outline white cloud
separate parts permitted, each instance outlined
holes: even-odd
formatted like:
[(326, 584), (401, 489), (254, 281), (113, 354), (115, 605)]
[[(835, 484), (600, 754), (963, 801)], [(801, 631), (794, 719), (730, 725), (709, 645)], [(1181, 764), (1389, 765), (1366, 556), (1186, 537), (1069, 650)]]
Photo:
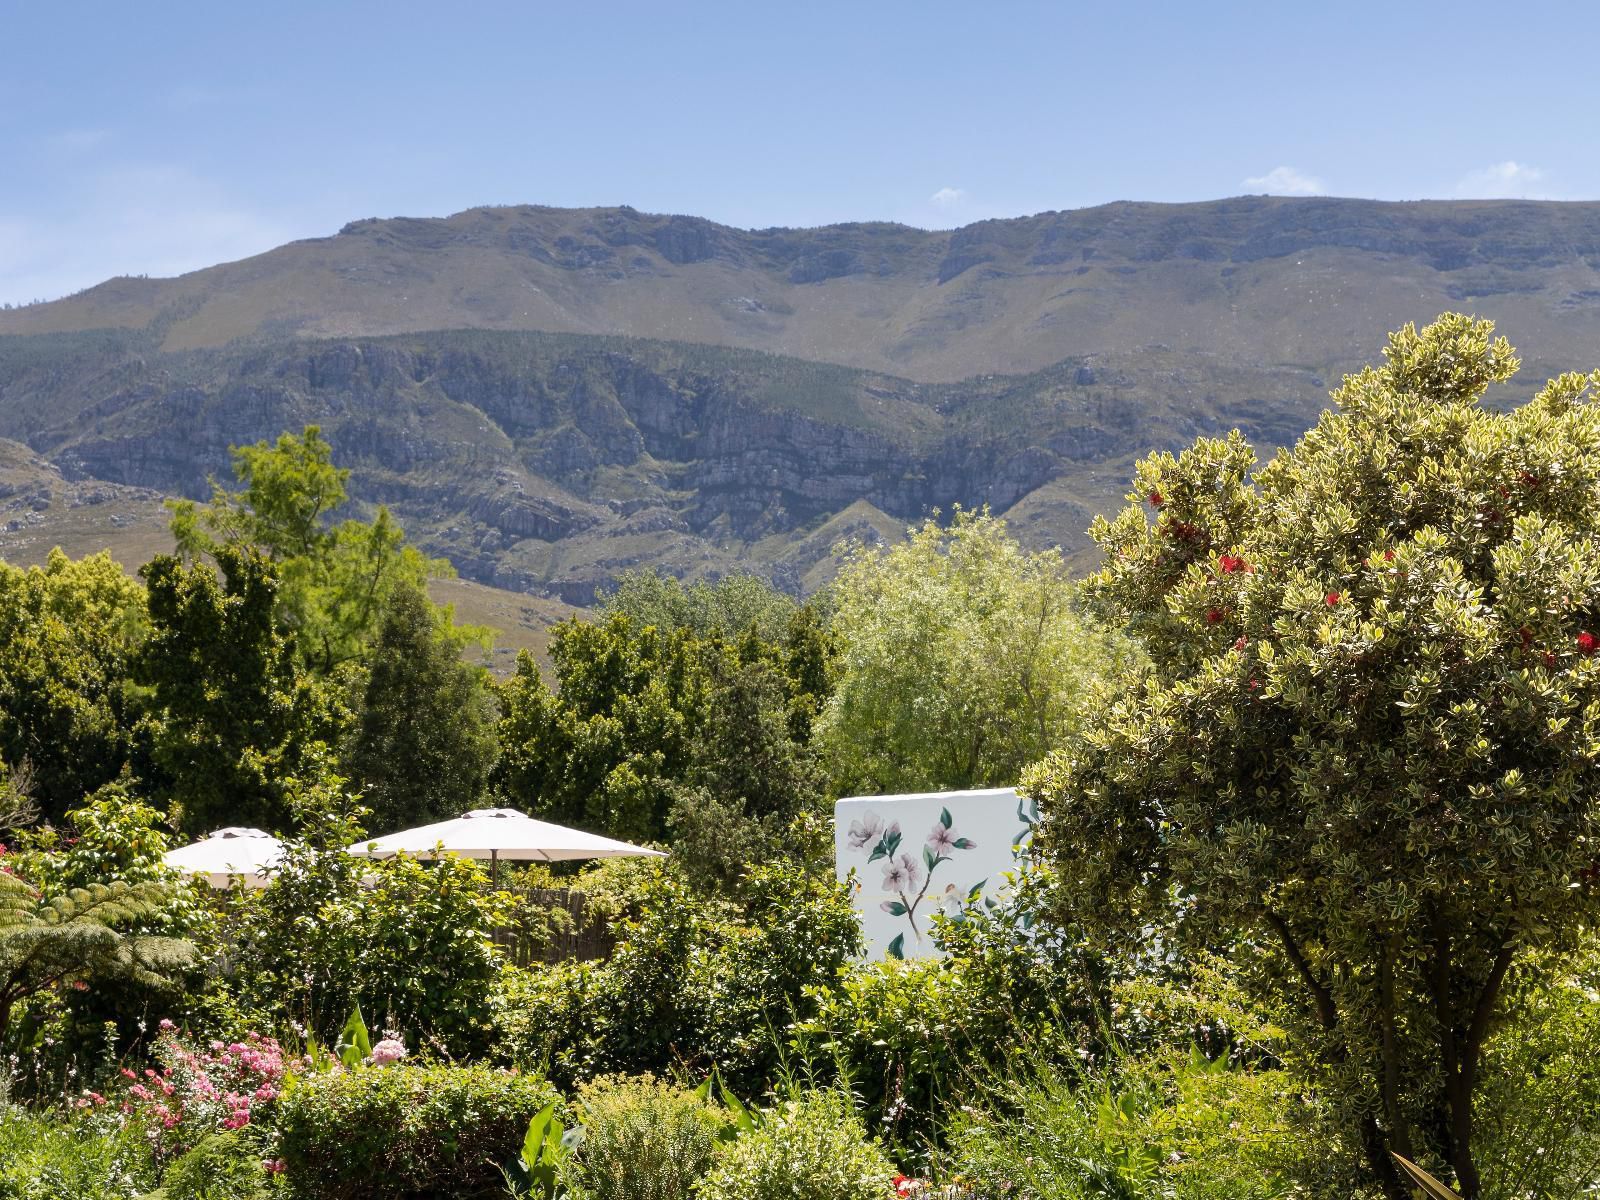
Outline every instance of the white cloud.
[(1297, 196), (1314, 196), (1326, 194), (1326, 188), (1323, 181), (1292, 166), (1278, 166), (1264, 175), (1245, 179), (1242, 185), (1252, 190), (1276, 195)]
[(963, 189), (945, 186), (941, 188), (930, 197), (930, 203), (942, 208), (947, 208), (961, 204), (966, 200), (967, 194)]
[(83, 179), (68, 201), (47, 211), (6, 211), (0, 207), (0, 300), (15, 303), (58, 298), (117, 275), (170, 276), (259, 253), (303, 233), (246, 206), (214, 184), (182, 167), (138, 164), (99, 171)]
[(1495, 198), (1546, 199), (1553, 198), (1545, 182), (1545, 172), (1539, 168), (1511, 160), (1507, 160), (1467, 174), (1459, 181), (1455, 189), (1457, 197), (1482, 199)]

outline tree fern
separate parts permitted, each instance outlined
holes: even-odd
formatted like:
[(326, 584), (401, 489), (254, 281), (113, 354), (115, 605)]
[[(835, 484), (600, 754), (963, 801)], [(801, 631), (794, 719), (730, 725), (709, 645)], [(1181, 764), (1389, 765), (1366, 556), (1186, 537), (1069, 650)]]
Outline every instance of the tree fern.
[(151, 986), (167, 985), (194, 960), (194, 947), (180, 940), (128, 933), (126, 927), (152, 917), (171, 897), (169, 886), (158, 883), (95, 883), (45, 900), (27, 881), (0, 872), (0, 1043), (16, 1005), (27, 997), (68, 982), (98, 980), (127, 980)]

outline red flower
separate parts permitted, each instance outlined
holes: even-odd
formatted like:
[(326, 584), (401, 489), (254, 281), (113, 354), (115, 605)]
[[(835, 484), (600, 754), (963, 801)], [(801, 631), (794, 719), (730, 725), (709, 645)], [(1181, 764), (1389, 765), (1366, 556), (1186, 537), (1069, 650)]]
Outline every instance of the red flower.
[(1159, 490), (1154, 490), (1149, 493), (1148, 499), (1151, 506), (1157, 509), (1164, 507), (1165, 501), (1164, 497)]
[(1214, 607), (1207, 609), (1206, 616), (1206, 621), (1210, 624), (1218, 624), (1223, 618), (1223, 614), (1221, 609)]
[(1253, 678), (1249, 680), (1249, 690), (1253, 691), (1257, 690), (1260, 686), (1259, 680)]
[(1338, 605), (1341, 598), (1340, 593), (1330, 591), (1325, 596), (1325, 602), (1330, 608)]
[(1550, 651), (1546, 651), (1543, 656), (1543, 661), (1547, 668), (1552, 668), (1556, 665), (1557, 659), (1555, 654)]
[(1592, 655), (1600, 644), (1595, 635), (1587, 631), (1578, 633), (1576, 641), (1579, 651), (1585, 655)]
[(1242, 557), (1228, 554), (1222, 554), (1219, 559), (1219, 566), (1223, 574), (1232, 574), (1247, 570), (1247, 566)]
[(1236, 641), (1233, 648), (1238, 651), (1244, 651), (1248, 644), (1248, 639), (1242, 635)]
[(1393, 561), (1395, 557), (1395, 552), (1391, 549), (1386, 549), (1384, 552), (1384, 557), (1385, 561)]
[(1525, 625), (1519, 629), (1519, 635), (1522, 645), (1525, 649), (1531, 647), (1534, 639), (1533, 631)]

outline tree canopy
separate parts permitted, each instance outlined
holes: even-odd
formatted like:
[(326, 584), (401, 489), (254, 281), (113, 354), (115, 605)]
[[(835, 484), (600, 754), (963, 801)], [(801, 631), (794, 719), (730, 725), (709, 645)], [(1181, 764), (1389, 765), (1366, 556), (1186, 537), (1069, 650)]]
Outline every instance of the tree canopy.
[(370, 522), (351, 517), (335, 523), (332, 516), (346, 506), (349, 470), (332, 465), (332, 448), (313, 424), (298, 436), (285, 433), (275, 442), (233, 448), (235, 474), (244, 487), (233, 493), (214, 482), (212, 499), (204, 506), (188, 500), (172, 501), (172, 530), (184, 558), (215, 557), (220, 548), (250, 548), (274, 564), (278, 579), (277, 602), (280, 620), (295, 638), (304, 660), (325, 672), (362, 655), (376, 634), (386, 598), (395, 587), (423, 588), (429, 578), (455, 574), (446, 560), (429, 558), (405, 541), (405, 533), (381, 505)]
[(1282, 998), (1296, 1018), (1296, 1041), (1392, 1200), (1408, 1196), (1387, 1151), (1447, 1166), (1468, 1200), (1481, 1194), (1473, 1147), (1473, 1106), (1482, 1049), (1498, 1018), (1508, 975), (1531, 971), (1596, 915), (1600, 785), (1600, 375), (1565, 374), (1511, 412), (1484, 407), (1485, 389), (1511, 379), (1519, 362), (1488, 322), (1448, 314), (1421, 331), (1409, 325), (1389, 338), (1384, 364), (1347, 377), (1315, 428), (1261, 469), (1239, 433), (1141, 462), (1128, 509), (1092, 528), (1105, 564), (1086, 586), (1097, 611), (1130, 629), (1150, 659), (1089, 722), (1080, 741), (1054, 754), (1026, 780), (1043, 811), (1041, 843), (1057, 865), (1072, 916), (1108, 939), (1147, 936), (1176, 898), (1193, 937), (1239, 940), (1235, 960), (1262, 993)]
[(1004, 522), (988, 513), (957, 509), (948, 528), (931, 518), (901, 543), (883, 551), (856, 545), (848, 554), (831, 594), (837, 655), (832, 694), (819, 719), (818, 741), (840, 792), (891, 792), (1015, 784), (1022, 770), (1071, 734), (1085, 696), (1097, 679), (1121, 669), (1129, 654), (1120, 642), (1081, 618), (1070, 604), (1071, 587), (1058, 549), (1029, 554), (1008, 534)]

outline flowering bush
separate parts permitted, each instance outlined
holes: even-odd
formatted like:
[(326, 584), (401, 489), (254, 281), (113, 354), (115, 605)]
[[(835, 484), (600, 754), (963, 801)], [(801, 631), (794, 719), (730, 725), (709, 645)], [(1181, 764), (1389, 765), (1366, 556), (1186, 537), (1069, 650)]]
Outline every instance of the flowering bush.
[(158, 1158), (164, 1161), (185, 1152), (210, 1133), (240, 1130), (267, 1116), (281, 1093), (288, 1065), (282, 1047), (272, 1038), (250, 1033), (244, 1040), (227, 1043), (214, 1039), (203, 1048), (191, 1047), (166, 1020), (154, 1047), (161, 1069), (147, 1068), (142, 1075), (126, 1067), (121, 1071), (127, 1081), (121, 1110), (145, 1123)]

